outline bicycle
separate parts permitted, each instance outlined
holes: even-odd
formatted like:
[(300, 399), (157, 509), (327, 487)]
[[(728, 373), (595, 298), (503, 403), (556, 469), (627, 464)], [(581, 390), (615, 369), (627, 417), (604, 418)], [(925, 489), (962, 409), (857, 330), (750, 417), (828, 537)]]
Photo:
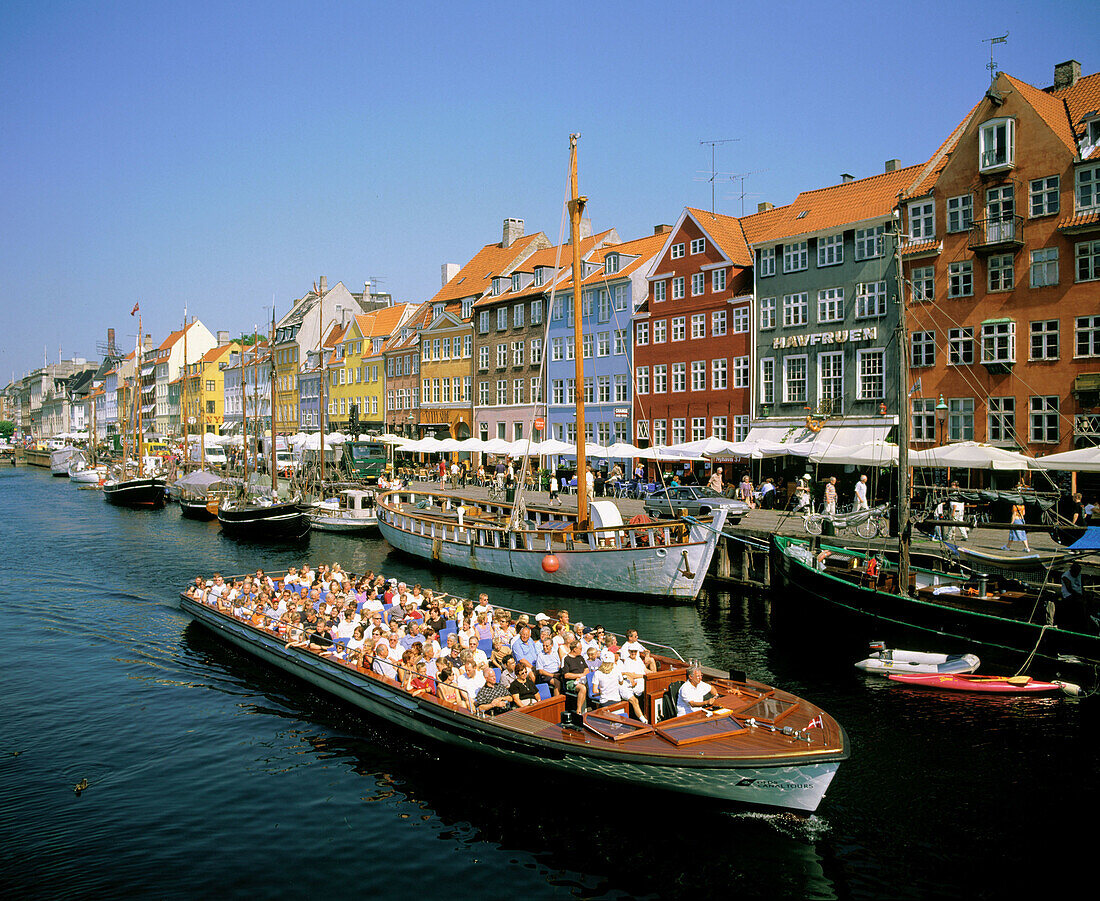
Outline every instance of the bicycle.
[(488, 500), (493, 501), (503, 501), (505, 498), (505, 487), (494, 481), (490, 481), (487, 488), (488, 496)]
[(887, 505), (881, 505), (874, 508), (842, 515), (827, 515), (808, 511), (804, 517), (804, 527), (807, 533), (813, 535), (820, 535), (823, 530), (823, 524), (827, 519), (837, 531), (854, 527), (856, 534), (863, 539), (873, 539), (879, 535), (888, 533), (889, 523), (886, 517)]

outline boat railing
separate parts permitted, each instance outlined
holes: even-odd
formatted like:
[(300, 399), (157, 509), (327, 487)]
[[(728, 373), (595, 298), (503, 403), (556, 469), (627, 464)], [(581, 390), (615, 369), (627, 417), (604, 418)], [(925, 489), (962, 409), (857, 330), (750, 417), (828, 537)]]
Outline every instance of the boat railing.
[[(457, 498), (402, 488), (387, 493), (378, 499), (378, 518), (401, 531), (431, 539), (463, 544), (552, 553), (556, 550), (573, 550), (582, 547), (598, 550), (680, 546), (695, 542), (687, 525), (676, 521), (598, 526), (585, 530), (577, 530), (572, 519), (538, 508), (526, 508), (530, 524), (518, 529), (509, 528), (506, 520), (511, 510), (506, 506), (489, 502), (466, 505)], [(417, 509), (416, 504), (436, 500), (441, 502), (434, 513), (428, 507)], [(479, 512), (495, 513), (501, 521), (488, 521), (478, 516)]]

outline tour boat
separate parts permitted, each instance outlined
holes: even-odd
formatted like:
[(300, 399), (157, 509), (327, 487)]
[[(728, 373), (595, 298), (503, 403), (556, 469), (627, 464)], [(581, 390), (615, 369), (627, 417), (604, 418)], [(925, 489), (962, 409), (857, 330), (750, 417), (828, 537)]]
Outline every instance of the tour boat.
[(980, 665), (980, 659), (972, 654), (947, 654), (920, 652), (886, 648), (880, 643), (874, 643), (869, 657), (856, 663), (856, 667), (866, 672), (887, 675), (894, 673), (919, 673), (930, 674), (973, 673)]
[(738, 674), (703, 676), (716, 694), (712, 708), (677, 717), (674, 708), (666, 709), (666, 695), (674, 696), (688, 671), (680, 657), (656, 655), (660, 670), (647, 674), (645, 692), (639, 700), (651, 724), (628, 718), (626, 701), (573, 717), (566, 709), (566, 696), (558, 695), (490, 717), (472, 713), (463, 705), (450, 705), (430, 693), (414, 696), (395, 682), (330, 648), (286, 647), (286, 638), (262, 624), (242, 620), (183, 591), (180, 605), (195, 621), (237, 647), (382, 720), (432, 742), (570, 776), (600, 780), (631, 791), (655, 789), (727, 802), (811, 813), (817, 809), (840, 765), (849, 755), (846, 733), (839, 723), (813, 703)]
[(373, 491), (357, 489), (343, 489), (334, 498), (316, 502), (310, 508), (311, 526), (313, 530), (346, 533), (358, 533), (377, 530), (377, 513), (375, 495)]
[(1010, 694), (1050, 695), (1059, 693), (1077, 694), (1077, 685), (1060, 681), (1046, 682), (1033, 679), (1027, 676), (1006, 677), (969, 674), (889, 674), (890, 679), (903, 684), (919, 687), (952, 691)]
[[(381, 494), (378, 499), (378, 524), (382, 535), (393, 547), (426, 560), (509, 578), (547, 583), (563, 589), (614, 592), (691, 601), (698, 595), (725, 522), (727, 508), (716, 507), (709, 522), (688, 517), (655, 523), (643, 515), (624, 525), (617, 507), (610, 501), (589, 501), (586, 478), (584, 392), (576, 391), (576, 411), (577, 511), (573, 514), (536, 509), (519, 498), (515, 504), (458, 505), (458, 501), (440, 492), (405, 489)], [(576, 384), (584, 383), (581, 286), (580, 225), (586, 199), (578, 194), (576, 134), (570, 137), (570, 212)]]

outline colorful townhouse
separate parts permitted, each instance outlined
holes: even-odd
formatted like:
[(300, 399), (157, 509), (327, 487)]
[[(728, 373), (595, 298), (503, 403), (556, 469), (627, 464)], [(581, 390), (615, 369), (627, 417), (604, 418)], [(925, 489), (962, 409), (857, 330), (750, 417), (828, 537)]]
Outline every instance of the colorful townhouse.
[[(541, 440), (553, 434), (548, 418), (546, 387), (543, 383), (543, 372), (550, 364), (545, 352), (550, 345), (548, 320), (554, 299), (560, 305), (560, 285), (570, 270), (572, 259), (571, 244), (541, 247), (515, 267), (509, 276), (497, 278), (489, 292), (474, 304), (477, 340), (476, 363), (478, 435), (482, 440), (497, 439), (512, 441), (525, 437)], [(582, 259), (601, 243), (617, 239), (613, 230), (598, 235), (581, 237), (580, 248)], [(542, 430), (537, 429), (540, 418), (543, 424)]]
[(837, 445), (850, 446), (886, 438), (897, 422), (898, 346), (898, 234), (893, 218), (901, 197), (927, 172), (927, 164), (902, 167), (894, 160), (886, 162), (883, 174), (857, 179), (846, 175), (840, 184), (800, 193), (790, 205), (774, 212), (765, 237), (752, 242), (755, 257), (757, 414), (752, 437), (779, 442), (809, 440), (819, 431)]
[(333, 341), (333, 353), (330, 357), (327, 380), (330, 415), (328, 429), (358, 434), (383, 431), (384, 401), (384, 370), (378, 361), (367, 362), (390, 336), (405, 322), (415, 309), (412, 304), (400, 304), (354, 315), (340, 328)]
[(750, 415), (753, 261), (748, 244), (777, 213), (771, 210), (748, 218), (755, 229), (747, 234), (744, 220), (687, 207), (664, 236), (664, 240), (646, 274), (649, 292), (633, 316), (634, 426), (635, 443), (642, 447), (699, 440), (713, 436), (729, 441), (747, 434)]
[(910, 384), (919, 384), (910, 401), (912, 444), (924, 448), (954, 441), (975, 440), (1039, 455), (1100, 443), (1100, 73), (1081, 77), (1079, 62), (1069, 61), (1055, 66), (1053, 86), (1041, 89), (1001, 72), (959, 128), (958, 142), (933, 181), (906, 199), (905, 220), (910, 245), (925, 247), (923, 254), (906, 253), (905, 276), (910, 289), (908, 312)]
[[(632, 364), (632, 318), (649, 293), (646, 274), (665, 241), (665, 231), (659, 227), (651, 236), (621, 243), (614, 232), (605, 233), (603, 240), (597, 240), (582, 261), (581, 297), (583, 388), (585, 407), (585, 440), (605, 446), (632, 440), (633, 373)], [(567, 269), (556, 290), (549, 325), (549, 354), (547, 376), (549, 388), (548, 415), (552, 437), (572, 443), (576, 441), (576, 400), (575, 321), (573, 313), (574, 283), (571, 268)]]

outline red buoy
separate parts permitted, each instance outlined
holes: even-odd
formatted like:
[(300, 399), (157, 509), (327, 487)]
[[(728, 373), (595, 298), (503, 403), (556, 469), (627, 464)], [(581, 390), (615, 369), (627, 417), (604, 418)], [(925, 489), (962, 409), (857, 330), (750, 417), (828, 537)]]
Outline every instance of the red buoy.
[(557, 557), (551, 553), (543, 557), (542, 567), (546, 573), (553, 573), (557, 571), (559, 567), (559, 561)]

